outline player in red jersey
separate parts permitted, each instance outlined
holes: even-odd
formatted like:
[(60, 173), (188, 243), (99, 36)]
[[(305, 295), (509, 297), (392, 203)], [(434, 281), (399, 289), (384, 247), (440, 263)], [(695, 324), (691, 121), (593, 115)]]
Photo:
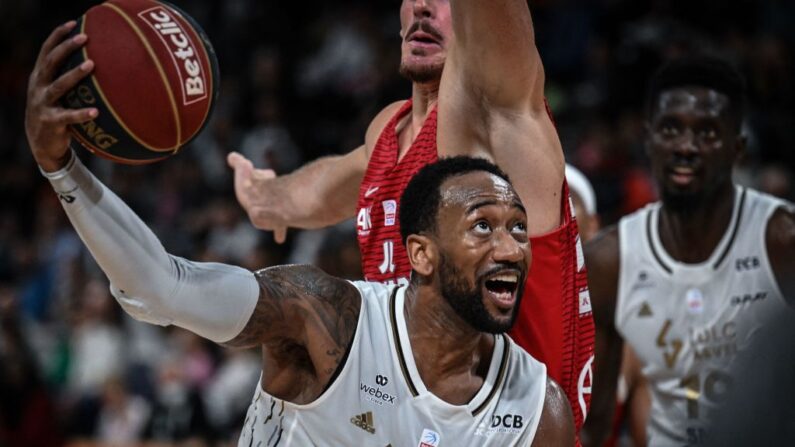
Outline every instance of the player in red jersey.
[(322, 158), (287, 176), (276, 178), (273, 172), (257, 170), (240, 154), (230, 154), (229, 163), (234, 168), (237, 197), (257, 227), (274, 231), (277, 242), (284, 239), (286, 227), (320, 228), (356, 215), (365, 278), (372, 280), (403, 283), (411, 272), (399, 237), (398, 198), (411, 176), (421, 167), (441, 156), (462, 155), (480, 156), (499, 164), (514, 180), (515, 189), (530, 208), (528, 228), (531, 238), (533, 262), (513, 338), (543, 363), (567, 393), (579, 429), (588, 409), (594, 329), (576, 222), (572, 215), (564, 175), (564, 162), (560, 142), (543, 97), (544, 72), (535, 43), (531, 17), (526, 0), (403, 0), (401, 6), (401, 73), (413, 82), (412, 98), (386, 106), (372, 121), (362, 146), (345, 155)]

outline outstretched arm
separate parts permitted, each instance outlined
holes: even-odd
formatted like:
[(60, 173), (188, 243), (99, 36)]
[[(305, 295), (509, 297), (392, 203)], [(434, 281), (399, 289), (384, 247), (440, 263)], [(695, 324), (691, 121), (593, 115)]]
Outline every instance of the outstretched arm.
[(310, 229), (319, 228), (337, 223), (354, 215), (357, 201), (358, 188), (364, 175), (367, 163), (364, 145), (347, 154), (324, 157), (308, 164), (291, 174), (279, 177), (271, 170), (263, 170), (255, 169), (250, 161), (237, 153), (233, 153), (228, 156), (228, 164), (235, 170), (234, 183), (237, 199), (247, 213), (253, 225), (260, 229), (274, 231), (276, 241), (282, 243), (285, 239), (287, 227)]
[[(76, 110), (64, 109), (58, 103), (59, 99), (94, 69), (90, 60), (56, 78), (56, 71), (68, 55), (85, 44), (87, 37), (83, 34), (64, 39), (75, 26), (74, 21), (56, 28), (44, 43), (29, 81), (25, 122), (27, 136), (33, 156), (51, 182), (75, 228), (111, 281), (114, 294), (127, 311), (137, 318), (157, 324), (177, 324), (215, 341), (226, 341), (240, 332), (252, 311), (257, 297), (257, 284), (252, 273), (235, 267), (212, 264), (196, 264), (167, 254), (155, 236), (121, 200), (101, 184), (76, 158), (69, 148), (70, 139), (68, 125), (87, 121), (97, 116), (98, 111), (92, 108)], [(209, 297), (201, 306), (190, 303), (191, 296)], [(230, 303), (223, 300), (225, 296), (234, 297)]]
[(582, 439), (585, 446), (601, 446), (609, 433), (612, 423), (616, 399), (616, 392), (622, 357), (623, 341), (615, 327), (615, 312), (618, 282), (619, 253), (618, 230), (615, 226), (606, 229), (584, 246), (584, 255), (588, 271), (590, 295), (592, 300), (594, 320), (596, 327), (596, 340), (591, 407), (582, 430)]
[(279, 177), (271, 170), (255, 169), (250, 161), (237, 153), (229, 154), (228, 163), (235, 173), (234, 184), (237, 198), (242, 207), (246, 210), (251, 221), (257, 228), (274, 231), (275, 240), (280, 243), (284, 241), (287, 227), (310, 229), (332, 225), (355, 215), (359, 187), (364, 176), (372, 149), (386, 123), (403, 103), (397, 102), (386, 107), (371, 123), (365, 135), (365, 144), (346, 154), (323, 157), (304, 166), (291, 174)]
[(160, 325), (175, 324), (211, 340), (236, 346), (273, 345), (299, 347), (302, 351), (292, 350), (278, 362), (266, 362), (270, 373), (309, 361), (316, 364), (308, 377), (301, 377), (303, 385), (314, 381), (319, 389), (331, 375), (326, 371), (341, 360), (355, 330), (361, 297), (354, 286), (311, 268), (294, 266), (267, 270), (256, 274), (238, 267), (215, 263), (197, 263), (169, 255), (154, 234), (127, 205), (90, 173), (69, 148), (68, 124), (83, 122), (96, 116), (96, 110), (63, 110), (57, 103), (58, 99), (91, 70), (77, 69), (56, 78), (55, 69), (69, 52), (77, 49), (86, 41), (84, 36), (61, 41), (74, 24), (59, 27), (45, 43), (31, 77), (26, 109), (26, 130), (32, 153), (58, 195), (73, 226), (111, 282), (113, 294), (125, 310), (137, 319)]
[(438, 140), (440, 152), (445, 155), (464, 154), (486, 157), (494, 161), (509, 174), (524, 203), (532, 203), (536, 211), (529, 217), (530, 234), (541, 234), (553, 229), (559, 224), (564, 165), (562, 149), (556, 130), (546, 109), (544, 98), (544, 71), (535, 43), (531, 16), (526, 0), (450, 0), (455, 40), (449, 51), (440, 86)]

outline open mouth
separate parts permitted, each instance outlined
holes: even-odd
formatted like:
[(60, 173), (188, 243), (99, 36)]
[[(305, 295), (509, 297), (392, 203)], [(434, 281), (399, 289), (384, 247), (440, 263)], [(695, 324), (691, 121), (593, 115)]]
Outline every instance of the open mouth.
[(495, 303), (498, 307), (507, 309), (512, 308), (516, 300), (516, 293), (519, 283), (519, 275), (513, 272), (496, 274), (490, 277), (484, 282), (484, 286), (488, 295)]

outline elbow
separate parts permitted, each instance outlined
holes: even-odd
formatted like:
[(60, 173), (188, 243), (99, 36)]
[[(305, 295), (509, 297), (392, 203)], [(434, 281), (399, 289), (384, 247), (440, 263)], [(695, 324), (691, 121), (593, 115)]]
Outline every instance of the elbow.
[(173, 323), (173, 319), (164, 305), (166, 300), (160, 299), (149, 296), (131, 293), (128, 291), (117, 287), (112, 284), (111, 289), (112, 294), (123, 310), (135, 320), (161, 326), (167, 326)]

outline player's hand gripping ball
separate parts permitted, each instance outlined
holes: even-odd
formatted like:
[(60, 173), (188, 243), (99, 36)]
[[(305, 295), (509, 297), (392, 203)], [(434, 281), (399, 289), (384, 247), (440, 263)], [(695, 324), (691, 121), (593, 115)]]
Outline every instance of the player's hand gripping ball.
[(91, 8), (79, 20), (72, 34), (85, 33), (88, 37), (87, 44), (71, 56), (62, 69), (66, 71), (89, 59), (95, 62), (94, 72), (63, 97), (63, 106), (71, 108), (95, 107), (100, 111), (97, 119), (70, 127), (74, 138), (94, 154), (125, 164), (144, 164), (161, 160), (175, 153), (194, 138), (207, 122), (218, 92), (218, 63), (213, 49), (207, 37), (195, 21), (173, 5), (152, 0), (111, 0)]

